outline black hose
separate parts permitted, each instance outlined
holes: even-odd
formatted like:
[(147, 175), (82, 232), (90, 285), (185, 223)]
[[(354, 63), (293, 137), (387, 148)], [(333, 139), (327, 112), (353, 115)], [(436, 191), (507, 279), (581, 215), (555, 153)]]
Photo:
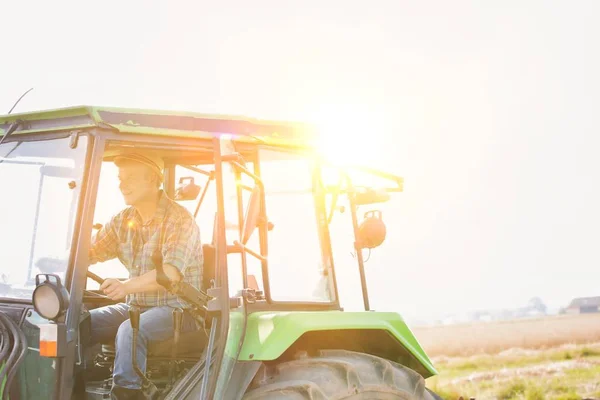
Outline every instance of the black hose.
[[(20, 344), (18, 341), (19, 337), (14, 327), (13, 321), (8, 317), (4, 313), (0, 312), (0, 322), (3, 326), (3, 327), (9, 331), (9, 335), (11, 339), (12, 344), (9, 356), (0, 375), (0, 377), (3, 381), (5, 377), (9, 374), (13, 367), (13, 364), (18, 353), (18, 348)], [(9, 388), (6, 381), (3, 393), (3, 399), (5, 398)]]
[[(0, 363), (4, 361), (6, 356), (6, 355), (11, 347), (10, 344), (10, 338), (8, 330), (3, 326), (5, 325), (0, 323), (0, 329), (1, 333), (0, 338)], [(0, 382), (2, 382), (2, 379), (0, 379)]]
[(11, 348), (11, 338), (8, 329), (0, 319), (0, 328), (1, 332), (0, 341), (1, 339), (0, 348), (0, 387), (4, 379), (9, 365), (5, 362), (7, 354)]
[(3, 346), (6, 344), (8, 335), (8, 343), (12, 342), (12, 344), (8, 358), (0, 375), (0, 383), (4, 380), (5, 376), (7, 377), (2, 394), (2, 400), (8, 399), (8, 395), (12, 382), (17, 371), (25, 356), (27, 348), (27, 343), (25, 335), (14, 321), (3, 313), (0, 311), (0, 324), (3, 328)]
[(5, 387), (10, 388), (12, 385), (13, 380), (18, 370), (24, 359), (27, 352), (28, 346), (27, 339), (24, 332), (18, 328), (18, 334), (20, 335), (21, 349), (20, 353), (12, 369), (9, 373)]

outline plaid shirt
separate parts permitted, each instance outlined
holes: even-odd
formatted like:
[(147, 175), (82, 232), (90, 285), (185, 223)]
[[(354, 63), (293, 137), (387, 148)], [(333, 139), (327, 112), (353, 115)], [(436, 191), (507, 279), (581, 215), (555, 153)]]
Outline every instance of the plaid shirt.
[[(203, 259), (199, 228), (189, 211), (169, 198), (161, 191), (157, 209), (153, 218), (145, 224), (135, 208), (128, 207), (113, 217), (108, 224), (102, 227), (93, 240), (89, 255), (91, 264), (108, 260), (118, 258), (128, 270), (131, 278), (140, 276), (156, 269), (152, 258), (153, 254), (160, 246), (164, 264), (172, 265), (180, 271), (184, 281), (200, 290)], [(167, 306), (189, 308), (186, 302), (163, 289), (152, 292), (135, 293), (127, 296), (127, 303), (143, 307)], [(162, 243), (159, 242), (162, 235)]]

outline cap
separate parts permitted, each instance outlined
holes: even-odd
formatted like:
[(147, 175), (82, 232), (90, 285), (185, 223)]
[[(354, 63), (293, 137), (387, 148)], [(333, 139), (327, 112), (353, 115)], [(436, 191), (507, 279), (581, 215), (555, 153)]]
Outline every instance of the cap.
[(164, 163), (161, 157), (157, 154), (153, 152), (148, 152), (130, 151), (117, 155), (114, 159), (114, 164), (118, 166), (124, 161), (131, 161), (140, 163), (145, 165), (151, 168), (155, 172), (159, 175), (161, 182), (162, 182), (164, 178), (163, 175)]

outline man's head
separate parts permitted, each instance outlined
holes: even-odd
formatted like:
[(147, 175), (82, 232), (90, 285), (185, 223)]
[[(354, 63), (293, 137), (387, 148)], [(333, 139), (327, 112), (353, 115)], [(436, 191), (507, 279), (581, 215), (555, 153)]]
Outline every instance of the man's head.
[(141, 152), (131, 151), (115, 157), (114, 162), (119, 171), (119, 179), (120, 183), (119, 187), (127, 205), (135, 205), (155, 198), (158, 191), (163, 180), (163, 172), (164, 164), (161, 158), (157, 154), (149, 152)]

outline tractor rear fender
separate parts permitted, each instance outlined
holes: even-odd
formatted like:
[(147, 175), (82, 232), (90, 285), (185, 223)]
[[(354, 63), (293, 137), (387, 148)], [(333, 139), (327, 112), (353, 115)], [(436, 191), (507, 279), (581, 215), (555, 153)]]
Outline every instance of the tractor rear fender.
[(321, 311), (319, 312), (257, 312), (249, 315), (243, 344), (238, 358), (238, 362), (253, 361), (280, 361), (292, 356), (299, 351), (311, 352), (320, 349), (339, 349), (362, 352), (385, 358), (410, 368), (427, 378), (438, 373), (410, 329), (399, 314), (390, 312), (359, 312)]

